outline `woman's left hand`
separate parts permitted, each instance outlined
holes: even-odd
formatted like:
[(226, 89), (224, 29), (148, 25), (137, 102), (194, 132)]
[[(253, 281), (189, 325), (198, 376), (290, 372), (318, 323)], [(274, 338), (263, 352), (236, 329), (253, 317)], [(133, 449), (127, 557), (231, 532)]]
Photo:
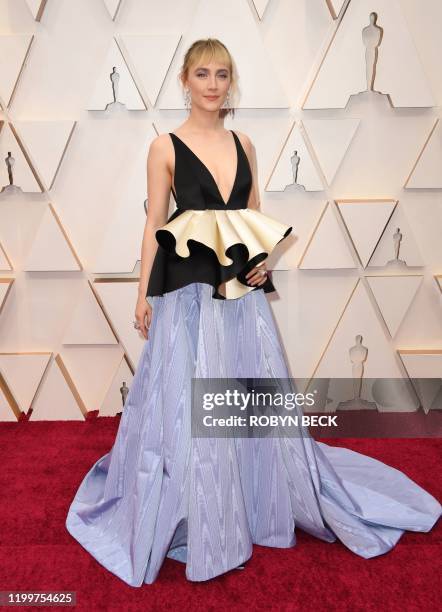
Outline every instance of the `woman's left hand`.
[(267, 271), (265, 267), (265, 263), (263, 263), (253, 268), (245, 275), (249, 285), (259, 286), (265, 283), (267, 279)]

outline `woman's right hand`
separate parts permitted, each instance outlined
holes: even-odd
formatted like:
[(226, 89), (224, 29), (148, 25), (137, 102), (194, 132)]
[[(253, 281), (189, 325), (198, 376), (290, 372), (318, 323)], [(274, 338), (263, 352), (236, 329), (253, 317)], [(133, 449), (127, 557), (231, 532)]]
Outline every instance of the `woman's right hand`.
[(146, 340), (148, 337), (148, 332), (152, 317), (152, 307), (145, 297), (140, 296), (137, 301), (135, 312), (135, 319), (139, 326), (139, 330), (143, 335)]

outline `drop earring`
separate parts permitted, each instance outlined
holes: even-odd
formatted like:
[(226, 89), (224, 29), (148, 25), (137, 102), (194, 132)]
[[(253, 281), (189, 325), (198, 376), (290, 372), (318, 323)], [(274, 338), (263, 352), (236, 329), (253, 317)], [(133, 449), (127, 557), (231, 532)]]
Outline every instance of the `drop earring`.
[(188, 111), (190, 111), (191, 105), (191, 100), (190, 89), (186, 89), (185, 92), (184, 96), (184, 100), (185, 106)]
[(229, 109), (230, 107), (230, 90), (228, 90), (227, 95), (222, 106), (223, 109)]

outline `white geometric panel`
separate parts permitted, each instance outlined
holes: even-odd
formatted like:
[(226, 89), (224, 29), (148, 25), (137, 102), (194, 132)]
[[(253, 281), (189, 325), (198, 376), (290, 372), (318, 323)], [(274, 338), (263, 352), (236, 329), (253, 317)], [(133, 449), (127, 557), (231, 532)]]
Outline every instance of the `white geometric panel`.
[[(359, 0), (350, 3), (332, 41), (315, 80), (303, 106), (304, 109), (325, 108), (344, 108), (350, 96), (367, 91), (368, 87), (367, 81), (371, 81), (374, 65), (374, 91), (390, 96), (393, 106), (398, 107), (434, 107), (435, 102), (405, 20), (398, 0)], [(377, 21), (370, 25), (369, 15), (373, 12), (377, 14)], [(378, 44), (378, 58), (375, 62), (373, 45)], [(367, 48), (363, 41), (363, 36), (367, 43)], [(369, 50), (366, 61), (366, 49)]]
[(423, 148), (408, 178), (405, 183), (405, 188), (442, 188), (442, 125), (439, 119), (437, 119)]
[(398, 350), (398, 351), (410, 377), (432, 377), (437, 378), (442, 376), (442, 350), (434, 349), (411, 349), (409, 350)]
[(0, 278), (0, 315), (6, 301), (8, 295), (11, 289), (15, 279), (5, 278)]
[(16, 422), (20, 417), (21, 413), (17, 414), (11, 406), (2, 390), (0, 385), (0, 422)]
[(331, 119), (315, 120), (303, 119), (302, 124), (305, 131), (318, 159), (328, 185), (332, 183), (338, 169), (347, 151), (360, 123), (360, 119), (354, 118), (349, 118), (345, 119)]
[(39, 181), (38, 177), (35, 176), (21, 148), (20, 144), (11, 128), (11, 124), (4, 123), (0, 125), (1, 130), (0, 133), (0, 191), (6, 186), (10, 184), (10, 180), (5, 158), (12, 158), (11, 168), (13, 184), (18, 187), (24, 192), (35, 193), (41, 193), (43, 190), (43, 186)]
[(321, 179), (307, 147), (303, 136), (298, 125), (293, 124), (292, 128), (279, 155), (274, 168), (265, 187), (265, 191), (283, 191), (289, 186), (303, 187), (307, 191), (319, 191), (324, 189)]
[(387, 326), (392, 337), (396, 334), (423, 280), (423, 275), (398, 275), (396, 276), (368, 276), (366, 277)]
[(97, 250), (93, 267), (94, 273), (129, 273), (133, 271), (141, 254), (140, 250), (146, 221), (146, 216), (141, 195), (146, 196), (146, 155), (151, 142), (157, 135), (153, 128), (149, 127), (144, 133), (146, 140), (131, 157), (130, 164), (124, 164), (124, 180), (116, 184), (114, 190), (117, 206), (107, 220), (106, 230), (102, 241)]
[(27, 153), (29, 161), (40, 177), (46, 189), (49, 190), (52, 186), (73, 133), (76, 123), (68, 120), (61, 120), (57, 121), (14, 121), (10, 128), (17, 133), (17, 138), (22, 144)]
[(0, 368), (0, 420), (4, 416), (6, 420), (11, 422), (21, 420), (23, 416), (23, 411), (21, 410), (19, 405), (3, 374), (1, 367)]
[(260, 20), (262, 20), (265, 11), (270, 0), (252, 0), (252, 3), (255, 9)]
[[(292, 226), (293, 228), (291, 235), (280, 243), (276, 247), (266, 260), (267, 269), (272, 271), (277, 270), (290, 270), (297, 267), (297, 257), (294, 256), (293, 250), (294, 245), (298, 246), (298, 238), (302, 231), (299, 231), (299, 225), (295, 228), (291, 221), (292, 214), (297, 220), (297, 224), (301, 224), (301, 219), (297, 216), (295, 211), (296, 205), (290, 210), (288, 210), (287, 204), (277, 200), (267, 199), (261, 206), (260, 210), (264, 213), (275, 219)], [(312, 224), (306, 220), (307, 227), (310, 228)]]
[[(127, 273), (133, 271), (141, 254), (140, 246), (142, 241), (146, 218), (146, 214), (141, 201), (132, 200), (128, 198), (121, 198), (117, 209), (111, 217), (106, 233), (97, 253), (93, 268), (93, 273)], [(142, 173), (137, 173), (139, 178), (145, 179)], [(129, 241), (127, 236), (131, 237)]]
[(36, 21), (40, 21), (47, 2), (47, 0), (26, 0), (26, 2), (33, 16)]
[(391, 105), (379, 104), (380, 100), (375, 99), (371, 101), (359, 101), (352, 103), (352, 109), (360, 116), (364, 116), (349, 149), (333, 182), (334, 193), (340, 198), (350, 198), (357, 194), (360, 198), (385, 198), (386, 194), (395, 194), (404, 181), (404, 177), (412, 166), (429, 130), (434, 123), (434, 119), (427, 113), (414, 113), (412, 122), (408, 116), (392, 112)]
[(113, 21), (114, 20), (115, 20), (122, 3), (122, 0), (103, 0), (106, 7)]
[(8, 256), (1, 243), (0, 244), (0, 272), (7, 271), (12, 271), (13, 267), (11, 262)]
[(394, 200), (337, 200), (336, 203), (358, 254), (361, 262), (365, 268), (398, 202)]
[(118, 369), (107, 392), (103, 402), (102, 403), (99, 410), (99, 416), (113, 416), (122, 411), (123, 407), (121, 392), (120, 390), (124, 381), (129, 390), (134, 376), (129, 367), (125, 356), (123, 356)]
[(141, 333), (133, 327), (134, 313), (138, 297), (138, 290), (139, 280), (129, 278), (120, 280), (115, 278), (110, 279), (96, 279), (93, 284), (93, 289), (97, 294), (105, 313), (122, 344), (131, 365), (135, 370), (135, 365), (138, 361), (144, 345), (145, 339)]
[(53, 359), (48, 367), (48, 371), (40, 387), (38, 394), (31, 407), (32, 411), (29, 418), (33, 421), (44, 420), (84, 420), (83, 413), (84, 407), (82, 404), (81, 399), (76, 396), (75, 390), (71, 387), (62, 370), (63, 366), (60, 360)]
[(326, 2), (330, 11), (334, 20), (337, 18), (344, 4), (347, 0), (326, 0)]
[[(292, 376), (305, 380), (300, 381), (301, 389), (313, 372), (324, 347), (330, 338), (345, 307), (359, 279), (347, 274), (321, 274), (319, 279), (316, 273), (292, 271), (290, 272), (274, 271), (271, 276), (277, 290), (279, 299), (270, 302), (276, 319), (280, 334), (284, 341), (284, 348), (287, 354), (291, 370)], [(290, 342), (290, 337), (296, 341)]]
[(33, 35), (23, 34), (25, 35), (0, 35), (0, 104), (5, 108), (10, 105), (17, 85), (33, 40)]
[[(235, 63), (241, 79), (241, 94), (239, 100), (232, 100), (236, 108), (288, 108), (290, 103), (271, 60), (269, 52), (264, 43), (262, 35), (249, 8), (248, 3), (235, 0), (200, 0), (193, 11), (194, 19), (186, 30), (175, 65), (181, 66), (185, 52), (191, 43), (200, 38), (208, 38), (208, 24), (210, 24), (210, 36), (218, 38), (225, 44), (235, 59)], [(184, 107), (183, 92), (176, 76), (176, 71), (172, 71), (173, 75), (161, 97), (160, 109), (175, 109)]]
[(24, 267), (24, 271), (75, 271), (83, 269), (81, 264), (71, 246), (64, 230), (52, 206), (50, 204), (45, 210), (39, 226), (36, 230), (33, 242), (28, 253)]
[(114, 378), (115, 372), (119, 365), (123, 352), (121, 346), (116, 346), (111, 349), (109, 347), (89, 346), (84, 348), (78, 347), (67, 348), (63, 350), (62, 355), (63, 363), (71, 378), (77, 392), (81, 398), (88, 412), (98, 411), (106, 396), (109, 386)]
[[(314, 378), (346, 378), (350, 379), (361, 376), (353, 371), (354, 365), (349, 352), (358, 344), (357, 336), (361, 336), (360, 345), (367, 351), (363, 362), (362, 379), (402, 379), (403, 375), (396, 360), (394, 351), (392, 351), (381, 325), (377, 318), (363, 284), (359, 281), (346, 307), (314, 373)], [(382, 393), (374, 399), (371, 394), (371, 390), (363, 387), (362, 397), (368, 401), (376, 401), (379, 411), (386, 411), (393, 403), (395, 411), (412, 411), (416, 409), (415, 398), (411, 396), (409, 392), (404, 392), (403, 386), (389, 384), (388, 394), (393, 393), (393, 397), (383, 397)]]
[[(363, 284), (359, 281), (326, 347), (314, 373), (316, 379), (330, 379), (328, 384), (326, 412), (331, 412), (339, 408), (339, 403), (346, 400), (352, 400), (355, 396), (355, 384), (360, 385), (360, 397), (369, 403), (380, 412), (411, 412), (417, 410), (418, 404), (415, 395), (403, 375), (375, 313)], [(382, 379), (388, 379), (386, 385), (382, 384)], [(338, 388), (338, 394), (334, 393), (334, 388)], [(347, 398), (342, 393), (348, 393)]]
[(344, 237), (331, 205), (328, 202), (320, 217), (298, 266), (301, 269), (323, 269), (356, 268), (355, 263), (351, 252)]
[(0, 374), (4, 379), (10, 392), (11, 392), (21, 411), (26, 413), (30, 407), (51, 357), (52, 353), (48, 352), (22, 353), (6, 353), (0, 353)]
[(398, 272), (406, 268), (406, 266), (412, 267), (424, 265), (418, 246), (414, 238), (413, 232), (404, 211), (403, 207), (397, 206), (394, 211), (374, 252), (369, 261), (368, 267), (385, 267), (394, 271)]
[[(114, 38), (109, 46), (108, 52), (100, 70), (97, 78), (95, 87), (87, 107), (88, 110), (106, 110), (107, 105), (114, 102), (114, 96), (111, 75), (115, 71), (118, 80), (117, 89), (115, 92), (116, 103), (127, 110), (147, 110), (146, 106), (139, 92), (116, 40)], [(117, 106), (114, 108), (121, 108)]]
[(138, 84), (143, 86), (148, 98), (154, 107), (165, 79), (165, 78), (177, 49), (180, 40), (180, 36), (176, 34), (168, 34), (130, 35), (126, 34), (118, 38), (120, 47), (129, 65), (133, 67), (133, 73)]
[(110, 327), (90, 285), (90, 284), (82, 286), (81, 294), (77, 300), (70, 320), (62, 340), (64, 345), (69, 344), (73, 345), (78, 344), (109, 344), (113, 345), (118, 344), (118, 340)]
[(409, 376), (412, 378), (414, 386), (423, 406), (425, 413), (428, 413), (430, 409), (442, 409), (442, 350), (434, 349), (413, 349), (411, 350), (399, 350), (398, 353), (402, 360)]

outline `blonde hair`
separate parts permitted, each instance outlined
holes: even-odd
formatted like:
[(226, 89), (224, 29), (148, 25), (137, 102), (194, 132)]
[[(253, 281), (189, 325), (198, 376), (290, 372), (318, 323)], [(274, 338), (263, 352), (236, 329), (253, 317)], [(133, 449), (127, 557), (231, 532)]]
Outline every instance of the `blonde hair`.
[(235, 102), (239, 96), (238, 75), (234, 61), (227, 47), (219, 40), (215, 38), (198, 39), (189, 47), (184, 56), (184, 60), (178, 77), (183, 85), (183, 81), (187, 78), (191, 67), (196, 64), (214, 61), (228, 65), (231, 78), (229, 108), (221, 108), (219, 112), (221, 118), (224, 118), (227, 114), (231, 113), (233, 119), (235, 112)]

